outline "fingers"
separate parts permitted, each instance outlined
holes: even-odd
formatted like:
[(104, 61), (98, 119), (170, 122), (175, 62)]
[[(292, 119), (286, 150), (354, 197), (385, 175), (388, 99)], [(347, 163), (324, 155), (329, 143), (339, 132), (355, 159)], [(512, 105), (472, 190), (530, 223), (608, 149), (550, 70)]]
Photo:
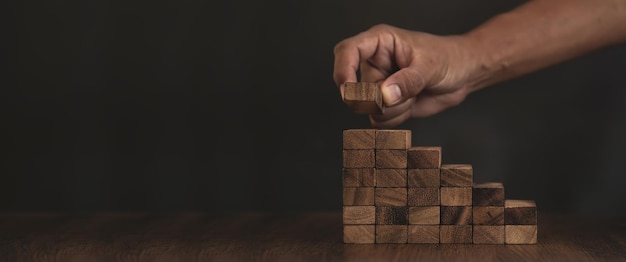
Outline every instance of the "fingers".
[(373, 127), (378, 128), (392, 128), (402, 123), (408, 119), (411, 115), (411, 108), (415, 101), (415, 98), (411, 98), (395, 106), (385, 108), (385, 113), (382, 115), (370, 115), (370, 121)]
[(426, 80), (423, 73), (414, 66), (410, 66), (400, 70), (388, 77), (382, 84), (381, 89), (383, 97), (383, 100), (387, 106), (393, 106), (412, 97), (414, 97), (423, 90), (426, 84)]

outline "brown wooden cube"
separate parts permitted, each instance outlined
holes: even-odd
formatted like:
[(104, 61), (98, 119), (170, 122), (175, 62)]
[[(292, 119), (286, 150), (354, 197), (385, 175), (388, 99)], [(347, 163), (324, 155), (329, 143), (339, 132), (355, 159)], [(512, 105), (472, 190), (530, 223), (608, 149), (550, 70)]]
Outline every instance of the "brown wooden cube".
[(375, 173), (376, 168), (343, 168), (343, 187), (372, 187), (376, 186)]
[(439, 225), (408, 225), (408, 243), (432, 244), (439, 244), (440, 230)]
[(473, 225), (504, 225), (504, 207), (488, 206), (482, 207), (484, 206), (473, 206)]
[(440, 225), (440, 206), (427, 206), (425, 207), (409, 207), (409, 224), (426, 225)]
[(407, 167), (413, 169), (417, 168), (424, 169), (439, 169), (441, 165), (441, 147), (412, 147), (408, 149), (407, 156)]
[(463, 164), (446, 164), (441, 166), (441, 186), (452, 187), (471, 187), (473, 180), (473, 169), (471, 165)]
[(504, 206), (504, 199), (505, 201), (504, 192), (504, 188), (502, 183), (495, 183), (487, 183), (475, 184), (473, 187), (472, 200), (474, 206)]
[(382, 93), (377, 83), (355, 82), (348, 82), (343, 84), (343, 101), (354, 113), (361, 114), (382, 114), (384, 111), (384, 104), (382, 98)]
[(377, 181), (376, 187), (407, 187), (407, 169), (376, 169), (376, 183)]
[(389, 225), (408, 225), (408, 207), (384, 206), (380, 206), (376, 208), (376, 224)]
[(440, 225), (440, 243), (446, 243), (444, 244), (453, 243), (473, 243), (473, 239), (472, 226), (470, 225)]
[(504, 226), (485, 226), (477, 225), (473, 227), (473, 244), (505, 244), (505, 230)]
[(407, 206), (407, 188), (375, 188), (375, 206)]
[(472, 206), (441, 206), (441, 225), (472, 225)]
[(343, 206), (343, 224), (375, 224), (375, 206)]
[(407, 179), (408, 187), (440, 187), (440, 169), (408, 169)]
[(440, 193), (440, 197), (441, 205), (446, 206), (472, 206), (472, 187), (441, 187)]
[(375, 129), (349, 129), (343, 131), (343, 149), (375, 149)]
[(537, 214), (536, 203), (531, 200), (505, 200), (504, 213), (504, 221), (505, 225), (537, 225)]
[(375, 225), (344, 225), (343, 238), (344, 243), (363, 244), (371, 244), (375, 243)]
[(375, 159), (375, 154), (373, 149), (361, 149), (357, 150), (343, 150), (343, 168), (372, 168), (376, 166), (375, 163), (376, 157)]
[(374, 206), (374, 187), (343, 187), (343, 205), (350, 206)]
[(408, 206), (433, 206), (440, 205), (439, 192), (440, 188), (436, 187), (430, 187), (426, 188), (408, 188)]
[(406, 150), (402, 150), (390, 149), (391, 150), (383, 149), (377, 149), (375, 155), (375, 164), (376, 168), (383, 169), (402, 168), (407, 169), (407, 159)]
[(505, 244), (537, 244), (537, 225), (505, 225)]
[(411, 130), (376, 130), (376, 149), (401, 149), (405, 150), (411, 147)]
[(408, 229), (407, 225), (376, 225), (376, 243), (407, 243), (408, 233)]

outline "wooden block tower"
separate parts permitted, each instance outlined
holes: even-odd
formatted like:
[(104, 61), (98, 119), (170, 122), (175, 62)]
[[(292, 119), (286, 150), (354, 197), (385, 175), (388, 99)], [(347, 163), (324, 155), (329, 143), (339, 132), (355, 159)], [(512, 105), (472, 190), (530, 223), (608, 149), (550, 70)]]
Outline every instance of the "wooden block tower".
[(411, 130), (350, 129), (343, 132), (343, 230), (344, 243), (364, 244), (369, 243), (410, 243), (433, 244), (443, 243), (478, 244), (535, 244), (537, 240), (537, 209), (534, 201), (522, 200), (505, 200), (503, 183), (473, 183), (473, 167), (468, 164), (441, 164), (442, 152), (441, 147), (411, 147)]

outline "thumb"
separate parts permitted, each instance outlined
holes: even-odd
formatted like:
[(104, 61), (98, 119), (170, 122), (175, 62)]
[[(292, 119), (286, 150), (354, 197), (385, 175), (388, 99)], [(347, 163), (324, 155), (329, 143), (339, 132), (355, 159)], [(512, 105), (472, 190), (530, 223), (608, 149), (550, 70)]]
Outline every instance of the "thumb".
[(427, 81), (424, 78), (422, 74), (413, 68), (409, 67), (400, 70), (388, 77), (381, 85), (381, 90), (384, 102), (386, 106), (393, 106), (399, 103), (417, 95), (424, 89)]

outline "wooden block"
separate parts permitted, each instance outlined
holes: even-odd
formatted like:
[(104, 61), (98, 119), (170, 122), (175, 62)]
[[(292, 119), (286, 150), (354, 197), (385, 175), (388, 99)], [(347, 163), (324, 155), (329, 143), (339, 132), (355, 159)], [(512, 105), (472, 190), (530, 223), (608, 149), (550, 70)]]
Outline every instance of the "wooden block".
[(375, 149), (375, 135), (376, 129), (349, 129), (343, 131), (343, 149)]
[(474, 206), (504, 206), (505, 195), (504, 194), (504, 188), (502, 183), (495, 183), (486, 183), (476, 184), (473, 186), (472, 201)]
[(472, 206), (441, 206), (440, 217), (441, 215), (441, 225), (472, 225)]
[(378, 225), (382, 224), (383, 225), (408, 225), (408, 207), (384, 206), (380, 206), (376, 208), (376, 224)]
[(369, 224), (373, 225), (375, 222), (375, 206), (343, 206), (343, 224)]
[(408, 206), (435, 206), (440, 205), (439, 192), (440, 188), (436, 187), (430, 187), (426, 188), (408, 188)]
[(407, 206), (407, 188), (375, 188), (375, 206)]
[(407, 168), (434, 169), (439, 169), (441, 165), (441, 147), (412, 147), (408, 149), (407, 156)]
[(504, 225), (504, 207), (486, 206), (487, 207), (477, 206), (473, 206), (473, 225)]
[(472, 225), (440, 225), (440, 243), (446, 243), (444, 244), (453, 243), (473, 243)]
[(434, 244), (438, 244), (440, 235), (440, 229), (439, 225), (408, 225), (408, 243)]
[(504, 226), (482, 226), (478, 225), (473, 227), (473, 244), (505, 244), (505, 230)]
[(343, 205), (352, 206), (374, 206), (374, 187), (343, 187)]
[(375, 225), (345, 225), (344, 228), (343, 235), (344, 243), (365, 244), (370, 244), (375, 243)]
[(375, 154), (373, 149), (362, 149), (358, 150), (343, 150), (343, 168), (371, 168), (375, 167)]
[(408, 169), (407, 179), (408, 187), (440, 187), (440, 169)]
[(344, 232), (343, 236), (344, 238), (344, 243), (363, 244), (368, 244), (375, 243), (375, 225), (344, 225)]
[(376, 243), (406, 243), (408, 238), (408, 229), (407, 225), (376, 225)]
[(392, 149), (390, 150), (384, 149), (376, 150), (375, 157), (375, 164), (376, 168), (383, 169), (388, 168), (386, 169), (397, 168), (402, 168), (407, 169), (407, 159), (406, 150), (396, 150)]
[(463, 164), (446, 164), (441, 166), (441, 186), (454, 187), (471, 187), (473, 182), (473, 169), (471, 165)]
[(409, 224), (426, 225), (440, 225), (440, 206), (428, 206), (426, 207), (409, 207), (408, 218), (409, 216)]
[(376, 130), (376, 149), (401, 149), (408, 150), (411, 146), (411, 130)]
[(382, 114), (384, 111), (384, 105), (380, 88), (377, 83), (355, 82), (348, 82), (343, 84), (343, 101), (354, 113), (361, 114)]
[(472, 187), (441, 187), (440, 193), (440, 197), (441, 205), (448, 206), (472, 206)]
[(504, 221), (505, 225), (537, 225), (537, 214), (536, 203), (531, 200), (505, 200), (504, 209)]
[(376, 187), (407, 187), (407, 169), (376, 169)]
[(373, 187), (376, 185), (375, 172), (376, 168), (344, 168), (342, 174), (343, 172), (343, 187)]
[(537, 244), (537, 225), (505, 225), (505, 244)]

